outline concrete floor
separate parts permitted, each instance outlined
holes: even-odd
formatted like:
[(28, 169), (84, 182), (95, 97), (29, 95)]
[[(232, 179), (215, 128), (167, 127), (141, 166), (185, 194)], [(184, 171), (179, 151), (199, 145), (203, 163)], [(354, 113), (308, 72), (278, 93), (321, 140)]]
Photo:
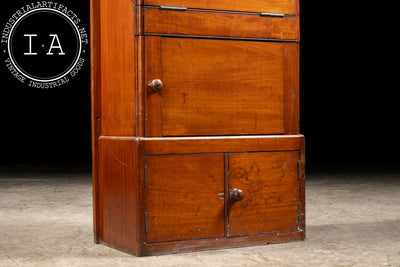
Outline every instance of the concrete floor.
[(57, 167), (47, 168), (46, 171), (18, 166), (13, 166), (10, 171), (0, 170), (0, 266), (175, 266), (400, 266), (400, 172), (383, 166), (377, 169), (369, 169), (353, 167), (348, 169), (338, 167), (331, 169), (322, 168), (309, 171), (307, 177), (307, 241), (301, 242), (182, 254), (139, 258), (93, 243), (92, 228), (92, 216), (91, 175), (88, 169)]

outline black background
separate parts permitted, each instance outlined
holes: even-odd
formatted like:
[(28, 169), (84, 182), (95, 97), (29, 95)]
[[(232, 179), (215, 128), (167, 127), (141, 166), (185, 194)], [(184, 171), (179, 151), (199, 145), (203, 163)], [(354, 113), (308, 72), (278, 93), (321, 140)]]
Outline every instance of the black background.
[[(1, 116), (0, 131), (1, 143), (0, 162), (4, 164), (78, 164), (91, 162), (90, 89), (90, 54), (86, 53), (84, 66), (75, 78), (70, 78), (70, 82), (62, 86), (50, 89), (37, 89), (23, 85), (13, 77), (6, 67), (4, 61), (5, 57), (2, 53), (0, 67), (1, 86), (0, 93), (0, 112)], [(85, 27), (88, 32), (90, 27), (89, 1), (55, 1), (66, 6), (75, 12), (82, 21), (80, 25)], [(32, 2), (19, 0), (17, 1), (8, 1), (2, 4), (0, 11), (0, 25), (2, 31), (6, 22), (17, 9)]]
[[(336, 2), (318, 1), (301, 1), (301, 69), (300, 73), (301, 111), (301, 132), (306, 136), (307, 160), (308, 167), (318, 163), (368, 165), (385, 163), (396, 164), (400, 163), (398, 129), (398, 105), (397, 61), (398, 55), (395, 26), (396, 19), (388, 6), (382, 9), (363, 3)], [(0, 64), (0, 75), (1, 79), (0, 102), (1, 125), (0, 130), (1, 150), (0, 163), (46, 163), (91, 163), (90, 120), (90, 66), (87, 61), (80, 73), (65, 86), (46, 90), (23, 86), (6, 70), (4, 62)], [(76, 12), (89, 32), (89, 1), (58, 1)], [(9, 1), (2, 4), (0, 17), (1, 29), (12, 14), (27, 1)]]

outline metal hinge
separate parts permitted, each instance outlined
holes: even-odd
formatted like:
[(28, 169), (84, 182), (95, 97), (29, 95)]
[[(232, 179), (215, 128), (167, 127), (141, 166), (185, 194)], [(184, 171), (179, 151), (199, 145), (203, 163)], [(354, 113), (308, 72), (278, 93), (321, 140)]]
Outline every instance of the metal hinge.
[(145, 165), (144, 168), (144, 185), (146, 189), (147, 187), (148, 183), (147, 180), (148, 182), (147, 175), (147, 165)]
[(148, 232), (148, 212), (145, 212), (145, 234), (149, 233)]
[(301, 161), (299, 158), (298, 163), (298, 180), (301, 180)]
[(260, 13), (261, 16), (265, 16), (278, 17), (283, 17), (286, 15), (279, 13)]
[(300, 229), (301, 225), (301, 202), (299, 202), (298, 205), (298, 229), (301, 230), (303, 229)]
[(160, 9), (165, 10), (170, 10), (181, 11), (185, 11), (189, 8), (184, 7), (180, 7), (164, 6), (160, 6)]

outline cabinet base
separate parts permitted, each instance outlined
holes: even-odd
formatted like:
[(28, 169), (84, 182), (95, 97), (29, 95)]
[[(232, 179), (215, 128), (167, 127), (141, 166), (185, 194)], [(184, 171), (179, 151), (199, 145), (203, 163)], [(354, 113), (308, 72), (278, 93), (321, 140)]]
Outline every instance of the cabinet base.
[[(98, 175), (93, 175), (94, 183), (94, 207), (96, 236), (100, 243), (137, 256), (145, 256), (259, 245), (305, 240), (305, 178), (304, 137), (300, 135), (280, 136), (244, 136), (240, 137), (176, 138), (101, 137), (99, 144), (99, 158)], [(234, 202), (229, 197), (229, 190), (239, 186), (246, 193), (243, 202)]]

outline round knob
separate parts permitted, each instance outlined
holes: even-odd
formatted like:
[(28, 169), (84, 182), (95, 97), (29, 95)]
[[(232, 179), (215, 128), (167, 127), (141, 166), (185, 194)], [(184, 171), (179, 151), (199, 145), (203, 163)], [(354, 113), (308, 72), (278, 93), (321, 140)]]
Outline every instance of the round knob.
[(244, 196), (244, 192), (243, 191), (239, 189), (234, 188), (230, 190), (229, 199), (232, 202), (240, 201), (243, 200)]
[(153, 79), (148, 82), (148, 88), (150, 93), (156, 93), (160, 91), (163, 87), (163, 82), (159, 79)]

